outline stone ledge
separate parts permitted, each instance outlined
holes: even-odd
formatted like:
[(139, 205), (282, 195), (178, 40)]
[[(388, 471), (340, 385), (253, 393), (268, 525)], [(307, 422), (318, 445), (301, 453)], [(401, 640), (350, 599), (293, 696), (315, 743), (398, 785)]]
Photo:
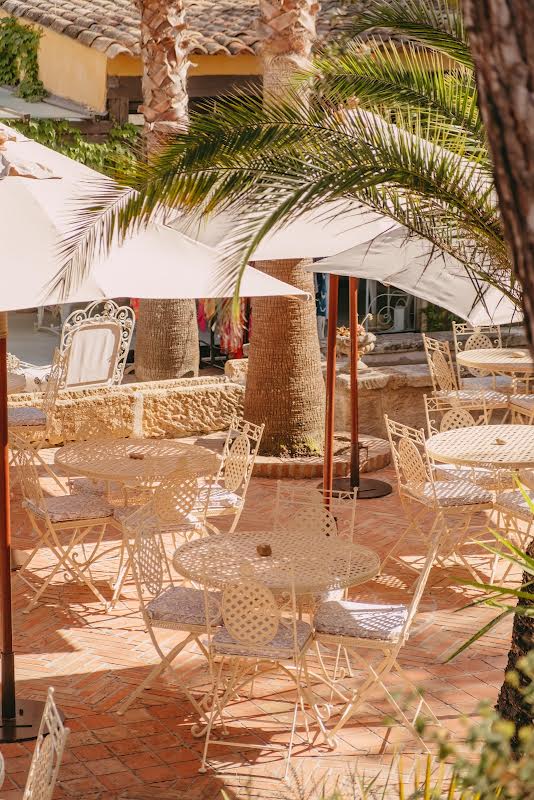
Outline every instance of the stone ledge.
[[(323, 460), (322, 456), (306, 458), (279, 458), (264, 456), (257, 456), (253, 473), (254, 477), (260, 477), (278, 479), (286, 478), (297, 479), (321, 478), (323, 474)], [(375, 471), (386, 467), (390, 462), (390, 449), (388, 441), (371, 436), (361, 435), (360, 442), (369, 453), (361, 452), (360, 467), (362, 473)], [(346, 477), (350, 470), (350, 434), (343, 432), (336, 432), (335, 438), (334, 477)], [(200, 439), (193, 437), (188, 437), (186, 441), (200, 444), (221, 453), (224, 444), (225, 434), (215, 433)]]

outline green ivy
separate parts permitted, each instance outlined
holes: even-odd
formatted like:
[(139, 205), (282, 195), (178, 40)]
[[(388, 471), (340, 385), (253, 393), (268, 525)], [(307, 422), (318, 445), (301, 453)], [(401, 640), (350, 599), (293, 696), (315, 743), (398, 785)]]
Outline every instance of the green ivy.
[(113, 127), (104, 143), (88, 142), (80, 131), (67, 121), (61, 120), (40, 119), (38, 120), (23, 121), (4, 120), (5, 124), (15, 128), (32, 139), (53, 149), (102, 173), (112, 176), (118, 174), (127, 174), (136, 157), (139, 146), (140, 136), (138, 128), (130, 124)]
[(29, 101), (38, 101), (43, 99), (47, 94), (43, 84), (39, 78), (38, 55), (38, 50), (41, 33), (37, 29), (23, 25), (13, 17), (7, 17), (0, 20), (0, 84), (17, 87), (17, 95)]

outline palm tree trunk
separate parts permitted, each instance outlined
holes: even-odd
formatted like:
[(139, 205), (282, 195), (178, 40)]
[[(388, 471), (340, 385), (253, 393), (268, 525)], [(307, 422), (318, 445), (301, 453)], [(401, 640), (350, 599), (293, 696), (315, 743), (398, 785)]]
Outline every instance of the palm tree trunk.
[[(252, 331), (245, 402), (245, 416), (253, 422), (266, 424), (260, 452), (271, 455), (303, 455), (321, 453), (324, 442), (324, 386), (317, 329), (312, 275), (303, 269), (304, 263), (291, 259), (269, 262), (257, 262), (256, 266), (263, 271), (309, 292), (310, 300), (282, 298), (258, 298), (252, 301)], [(320, 6), (310, 0), (260, 0), (261, 24), (264, 39), (262, 48), (264, 95), (268, 99), (281, 96), (294, 75), (308, 63), (315, 34), (315, 16)]]
[[(534, 115), (534, 52), (531, 44), (534, 27), (534, 5), (531, 0), (464, 0), (465, 19), (475, 64), (479, 94), (479, 102), (493, 158), (494, 173), (505, 234), (512, 256), (515, 273), (522, 286), (526, 326), (531, 346), (534, 351), (534, 128), (533, 121)], [(523, 702), (521, 693), (505, 681), (499, 695), (498, 708), (503, 716), (520, 726), (533, 722), (532, 707)], [(515, 669), (518, 662), (534, 645), (534, 617), (515, 616), (507, 669)], [(526, 551), (534, 556), (534, 539)], [(524, 574), (523, 582), (531, 581), (531, 576)]]
[[(252, 328), (244, 412), (245, 418), (257, 424), (265, 423), (263, 452), (278, 455), (320, 453), (323, 447), (324, 431), (324, 390), (314, 302), (299, 298), (256, 298), (252, 302)], [(256, 262), (255, 267), (278, 279), (286, 281), (313, 294), (313, 275), (303, 269), (305, 262), (283, 261)]]
[[(138, 0), (141, 16), (141, 46), (143, 61), (143, 104), (141, 108), (145, 121), (145, 139), (148, 158), (155, 153), (163, 141), (174, 133), (185, 130), (188, 124), (188, 108), (187, 75), (190, 64), (186, 31), (184, 0)], [(154, 380), (198, 375), (199, 347), (195, 300), (143, 300), (140, 304), (136, 335), (136, 375), (142, 380)], [(188, 267), (184, 264), (177, 265), (177, 269)]]

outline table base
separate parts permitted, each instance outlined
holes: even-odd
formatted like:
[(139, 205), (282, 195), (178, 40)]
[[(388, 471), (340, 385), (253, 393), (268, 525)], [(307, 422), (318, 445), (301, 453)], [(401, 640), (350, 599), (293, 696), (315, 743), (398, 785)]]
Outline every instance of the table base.
[[(362, 478), (357, 489), (357, 498), (362, 500), (369, 499), (377, 499), (391, 494), (393, 490), (391, 485), (387, 482), (374, 479)], [(348, 492), (353, 493), (354, 488), (351, 484), (350, 478), (337, 478), (333, 480), (332, 488), (336, 491)], [(323, 486), (322, 481), (318, 486), (322, 490)]]

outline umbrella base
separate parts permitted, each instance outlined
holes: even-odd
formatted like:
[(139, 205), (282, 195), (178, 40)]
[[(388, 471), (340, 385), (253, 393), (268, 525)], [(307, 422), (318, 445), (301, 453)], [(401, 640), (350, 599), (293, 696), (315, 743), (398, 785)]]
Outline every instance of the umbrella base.
[(37, 739), (40, 724), (45, 705), (45, 701), (23, 700), (16, 700), (16, 719), (0, 720), (0, 743), (12, 743)]
[[(387, 496), (392, 493), (392, 486), (387, 482), (374, 479), (362, 478), (357, 489), (357, 497), (362, 500), (367, 499), (375, 499)], [(333, 489), (339, 491), (353, 492), (355, 487), (351, 486), (350, 477), (333, 479)]]

